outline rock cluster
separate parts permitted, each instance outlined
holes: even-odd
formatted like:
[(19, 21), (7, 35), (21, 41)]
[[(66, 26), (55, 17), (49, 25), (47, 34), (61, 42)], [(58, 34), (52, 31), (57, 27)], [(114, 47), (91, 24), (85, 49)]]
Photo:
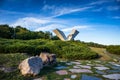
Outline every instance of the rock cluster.
[(27, 75), (33, 75), (34, 76), (40, 73), (40, 71), (43, 67), (47, 65), (51, 65), (56, 63), (56, 55), (54, 54), (45, 53), (41, 53), (40, 56), (35, 56), (28, 58), (24, 60), (19, 64), (19, 68), (22, 74), (22, 75), (26, 76)]

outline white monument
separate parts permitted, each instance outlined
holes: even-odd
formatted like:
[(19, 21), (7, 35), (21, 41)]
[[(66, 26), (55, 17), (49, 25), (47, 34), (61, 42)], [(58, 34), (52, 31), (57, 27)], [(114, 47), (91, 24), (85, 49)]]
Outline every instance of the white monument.
[(78, 31), (74, 29), (73, 29), (71, 33), (66, 37), (64, 33), (58, 29), (56, 29), (52, 31), (61, 39), (59, 40), (65, 41), (74, 40), (74, 39), (77, 35), (79, 32), (80, 31)]

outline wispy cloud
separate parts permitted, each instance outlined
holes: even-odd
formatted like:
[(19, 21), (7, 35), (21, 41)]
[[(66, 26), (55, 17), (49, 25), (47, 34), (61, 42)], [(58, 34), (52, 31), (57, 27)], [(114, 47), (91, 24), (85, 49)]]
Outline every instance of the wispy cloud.
[(17, 26), (21, 26), (26, 28), (30, 30), (37, 31), (41, 30), (46, 31), (48, 31), (55, 28), (63, 27), (65, 24), (63, 24), (62, 20), (58, 20), (52, 19), (48, 18), (50, 19), (43, 19), (45, 18), (41, 19), (33, 17), (24, 17), (26, 18), (21, 18), (19, 19), (15, 22), (10, 25), (11, 26), (16, 27)]
[(120, 8), (120, 6), (108, 6), (107, 9), (108, 10), (112, 11), (117, 10), (119, 10)]
[(60, 28), (65, 28), (67, 26), (60, 24), (47, 24), (49, 25), (38, 27), (40, 28), (35, 29), (35, 31), (49, 31), (54, 29), (57, 28), (62, 29)]
[(110, 0), (97, 0), (99, 1), (89, 3), (89, 5), (99, 5), (105, 3), (110, 2)]
[(21, 12), (12, 11), (6, 10), (0, 10), (0, 13), (11, 14), (18, 14), (25, 15), (27, 13)]
[(93, 8), (93, 6), (88, 6), (90, 7), (86, 7), (76, 8), (61, 8), (57, 9), (56, 7), (56, 10), (52, 13), (55, 14), (51, 17), (56, 17), (64, 15), (73, 13), (77, 12), (81, 12), (87, 10), (91, 8)]
[(26, 17), (24, 18), (19, 18), (16, 22), (11, 24), (11, 26), (15, 26), (13, 27), (18, 26), (20, 26), (18, 25), (25, 27), (29, 29), (33, 29), (32, 30), (36, 28), (37, 28), (43, 24), (45, 24), (53, 21), (50, 20), (40, 19), (32, 17)]
[(42, 9), (43, 10), (52, 10), (56, 8), (54, 5), (50, 6), (50, 5), (45, 4)]
[(61, 30), (63, 31), (67, 31), (65, 32), (70, 31), (73, 29), (78, 29), (76, 30), (85, 29), (91, 28), (89, 26), (85, 26), (77, 25), (79, 26), (74, 26), (69, 28), (65, 28)]

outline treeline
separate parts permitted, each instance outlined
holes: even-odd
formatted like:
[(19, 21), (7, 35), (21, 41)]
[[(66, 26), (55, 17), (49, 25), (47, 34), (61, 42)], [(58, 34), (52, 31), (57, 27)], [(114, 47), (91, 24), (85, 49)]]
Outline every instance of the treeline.
[(116, 54), (120, 55), (120, 45), (111, 45), (106, 48), (109, 53)]
[(31, 31), (27, 29), (20, 26), (16, 26), (15, 28), (8, 26), (10, 25), (4, 24), (6, 25), (0, 25), (0, 36), (1, 38), (12, 39), (20, 39), (24, 40), (37, 39), (49, 39), (56, 40), (60, 39), (56, 36), (53, 36), (51, 32), (47, 31), (45, 32), (41, 31), (35, 32), (36, 31)]

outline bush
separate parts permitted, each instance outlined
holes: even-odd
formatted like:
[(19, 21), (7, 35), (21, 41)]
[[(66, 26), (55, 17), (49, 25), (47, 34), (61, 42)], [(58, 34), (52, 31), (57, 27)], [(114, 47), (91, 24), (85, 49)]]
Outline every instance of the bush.
[(58, 58), (73, 59), (93, 59), (97, 57), (98, 55), (96, 53), (92, 52), (91, 51), (89, 47), (82, 43), (74, 41), (68, 41), (52, 40), (39, 39), (33, 40), (16, 40), (8, 39), (10, 40), (4, 39), (0, 39), (0, 49), (1, 47), (0, 52), (3, 53), (18, 53), (18, 52), (22, 53), (26, 53), (34, 55), (38, 55), (42, 52), (47, 52), (54, 53), (56, 54)]
[(120, 55), (120, 45), (111, 45), (107, 47), (106, 50), (110, 53)]

